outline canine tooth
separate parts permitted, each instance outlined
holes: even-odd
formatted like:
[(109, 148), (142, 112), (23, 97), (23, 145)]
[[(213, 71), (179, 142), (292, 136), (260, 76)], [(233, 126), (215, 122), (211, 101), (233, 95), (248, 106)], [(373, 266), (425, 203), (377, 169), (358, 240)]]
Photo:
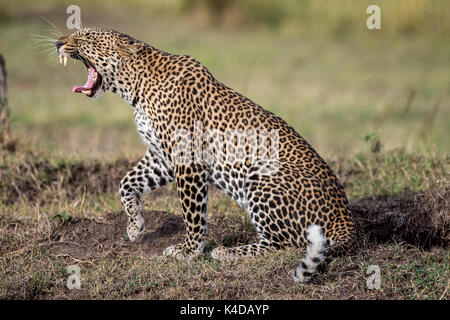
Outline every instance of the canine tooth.
[(67, 60), (68, 60), (67, 56), (64, 56), (64, 66), (68, 65), (67, 64)]
[(60, 53), (59, 58), (60, 64), (62, 64), (62, 56)]

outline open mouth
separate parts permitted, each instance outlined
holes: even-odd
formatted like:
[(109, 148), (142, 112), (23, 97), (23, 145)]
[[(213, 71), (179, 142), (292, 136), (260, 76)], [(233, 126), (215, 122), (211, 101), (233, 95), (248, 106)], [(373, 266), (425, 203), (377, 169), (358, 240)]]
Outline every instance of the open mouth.
[[(88, 73), (88, 77), (86, 83), (81, 86), (75, 86), (72, 88), (72, 92), (77, 93), (84, 93), (89, 97), (93, 97), (100, 86), (102, 82), (102, 78), (93, 65), (85, 58), (78, 54), (73, 54), (71, 57), (74, 59), (81, 60), (84, 64), (86, 68)], [(64, 66), (67, 62), (67, 56), (62, 57), (60, 54), (60, 63), (64, 58)]]

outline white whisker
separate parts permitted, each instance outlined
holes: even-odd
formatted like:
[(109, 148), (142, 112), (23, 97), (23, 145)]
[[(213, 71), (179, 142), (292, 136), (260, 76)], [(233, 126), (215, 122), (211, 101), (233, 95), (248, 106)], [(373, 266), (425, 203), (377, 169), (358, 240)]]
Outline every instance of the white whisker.
[(57, 39), (46, 36), (35, 34), (31, 34), (32, 37), (41, 39), (45, 40), (49, 40), (56, 41)]
[(56, 49), (54, 48), (49, 48), (42, 50), (38, 52), (38, 54), (49, 53), (49, 52), (54, 51), (56, 52)]
[(51, 29), (47, 29), (44, 31), (47, 31), (51, 33), (53, 35), (59, 38), (60, 36), (55, 30)]
[(53, 46), (36, 46), (32, 48), (38, 50), (39, 50), (43, 51), (41, 50), (45, 50), (49, 49), (47, 50), (54, 49), (56, 52), (56, 48)]
[(53, 44), (56, 42), (52, 40), (42, 39), (33, 39), (31, 40), (35, 42), (35, 43), (44, 45)]
[(40, 17), (43, 19), (51, 25), (60, 36), (64, 36), (64, 35), (58, 27), (53, 23), (46, 18), (42, 16)]

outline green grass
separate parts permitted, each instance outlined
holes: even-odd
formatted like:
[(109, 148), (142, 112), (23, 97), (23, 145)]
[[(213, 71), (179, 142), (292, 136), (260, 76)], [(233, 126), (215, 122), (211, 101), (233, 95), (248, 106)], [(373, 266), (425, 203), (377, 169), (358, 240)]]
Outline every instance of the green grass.
[[(106, 211), (123, 215), (116, 188), (122, 175), (131, 164), (126, 161), (114, 163), (53, 158), (42, 164), (42, 156), (16, 154), (17, 158), (8, 158), (0, 169), (2, 201), (13, 200), (13, 204), (0, 203), (0, 271), (0, 298), (24, 299), (271, 299), (448, 299), (450, 255), (447, 248), (435, 247), (427, 250), (405, 243), (376, 243), (363, 236), (359, 239), (358, 249), (354, 254), (334, 261), (326, 274), (313, 284), (301, 285), (292, 282), (290, 276), (304, 253), (295, 249), (270, 254), (264, 257), (231, 263), (220, 263), (210, 258), (209, 253), (217, 244), (232, 246), (248, 243), (254, 239), (254, 230), (243, 210), (226, 196), (216, 190), (211, 190), (208, 221), (211, 229), (204, 255), (193, 262), (174, 261), (161, 256), (162, 248), (152, 253), (138, 243), (130, 244), (125, 235), (125, 219), (120, 223), (106, 219)], [(448, 185), (448, 159), (439, 156), (411, 154), (399, 150), (394, 152), (362, 153), (352, 158), (335, 161), (331, 164), (344, 184), (352, 202), (358, 202), (358, 197), (378, 196), (380, 205), (398, 196), (421, 193), (445, 196)], [(181, 211), (174, 186), (170, 185), (143, 198), (143, 208), (167, 212), (179, 217)], [(68, 275), (64, 270), (69, 264), (81, 267), (82, 290), (69, 290), (66, 286)], [(381, 268), (382, 281), (380, 290), (369, 290), (366, 286), (367, 275), (365, 271), (369, 265), (377, 265)], [(70, 239), (56, 239), (58, 231), (80, 222), (80, 218), (88, 219), (88, 225), (96, 225), (92, 232), (80, 226)], [(95, 235), (103, 224), (113, 224), (115, 234)], [(10, 195), (18, 186), (22, 193), (18, 198)], [(155, 228), (154, 221), (148, 220), (148, 234)], [(69, 245), (65, 251), (57, 250), (61, 244)], [(41, 189), (33, 198), (27, 198), (35, 192), (33, 188)], [(78, 176), (76, 183), (68, 183), (74, 175)], [(18, 170), (24, 170), (29, 173), (22, 176)], [(89, 247), (81, 242), (88, 238)]]
[[(449, 80), (450, 66), (446, 52), (450, 51), (450, 42), (443, 41), (442, 34), (424, 31), (411, 34), (393, 33), (388, 31), (348, 30), (343, 38), (315, 30), (312, 25), (301, 32), (276, 31), (261, 27), (241, 28), (210, 28), (201, 23), (167, 15), (165, 19), (150, 19), (132, 7), (123, 10), (122, 16), (109, 8), (103, 16), (88, 15), (83, 19), (84, 25), (103, 25), (128, 33), (161, 49), (174, 53), (192, 55), (206, 65), (217, 78), (285, 119), (327, 158), (358, 153), (364, 148), (364, 136), (375, 131), (382, 141), (385, 149), (404, 148), (408, 151), (421, 151), (434, 150), (440, 153), (448, 152), (450, 131)], [(113, 156), (124, 154), (142, 154), (144, 149), (135, 132), (131, 109), (118, 97), (109, 93), (96, 100), (72, 93), (71, 86), (84, 82), (85, 72), (81, 64), (70, 60), (67, 69), (58, 64), (55, 52), (40, 54), (40, 49), (30, 34), (52, 35), (46, 30), (51, 27), (30, 9), (31, 19), (14, 18), (3, 22), (0, 31), (2, 42), (1, 50), (6, 60), (9, 73), (9, 89), (14, 131), (51, 153), (78, 153), (86, 157)], [(42, 4), (39, 15), (47, 16), (60, 26), (64, 24), (65, 14), (62, 6), (54, 6), (52, 11)], [(340, 8), (354, 15), (352, 8), (347, 4)], [(414, 99), (407, 103), (412, 91)], [(89, 146), (83, 142), (90, 139)]]
[(446, 156), (439, 156), (428, 154), (414, 154), (408, 153), (403, 150), (397, 150), (383, 153), (364, 153), (358, 154), (353, 158), (348, 161), (337, 162), (334, 169), (339, 173), (350, 198), (357, 198), (375, 195), (385, 197), (401, 194), (407, 191), (412, 192), (427, 190), (438, 184), (444, 185), (448, 179), (448, 174), (450, 159)]

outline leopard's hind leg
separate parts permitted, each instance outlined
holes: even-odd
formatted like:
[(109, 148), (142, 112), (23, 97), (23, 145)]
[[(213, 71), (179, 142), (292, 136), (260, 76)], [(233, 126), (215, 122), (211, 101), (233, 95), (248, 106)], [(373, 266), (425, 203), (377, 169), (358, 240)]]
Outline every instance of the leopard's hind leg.
[(211, 253), (211, 258), (221, 261), (231, 260), (235, 260), (244, 257), (253, 257), (265, 254), (271, 251), (277, 247), (272, 246), (268, 241), (264, 240), (257, 243), (246, 245), (231, 248), (223, 247), (224, 246), (216, 247)]
[[(293, 189), (289, 196), (289, 184), (281, 186), (279, 182), (279, 177), (287, 172), (282, 167), (279, 173), (273, 176), (267, 175), (259, 175), (251, 173), (246, 181), (246, 188), (248, 191), (246, 195), (246, 206), (247, 212), (252, 222), (256, 229), (258, 241), (257, 243), (230, 248), (223, 247), (223, 246), (215, 248), (211, 253), (212, 258), (219, 260), (228, 260), (246, 257), (252, 257), (265, 254), (271, 251), (285, 248), (292, 245), (297, 246), (297, 242), (301, 240), (302, 234), (299, 224), (292, 222), (299, 219), (295, 207), (298, 199), (295, 195), (297, 191)], [(296, 217), (291, 216), (295, 213)]]

